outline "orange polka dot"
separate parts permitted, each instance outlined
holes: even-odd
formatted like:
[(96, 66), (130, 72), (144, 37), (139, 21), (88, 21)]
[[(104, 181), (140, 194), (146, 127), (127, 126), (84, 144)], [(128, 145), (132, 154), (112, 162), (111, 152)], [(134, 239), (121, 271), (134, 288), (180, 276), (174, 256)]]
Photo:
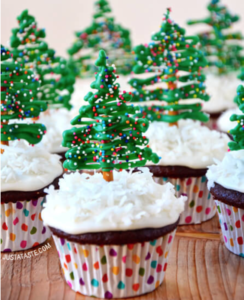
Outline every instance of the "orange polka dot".
[(42, 221), (43, 221), (41, 215), (41, 213), (39, 213), (39, 220)]
[(74, 263), (75, 268), (78, 269), (78, 267), (76, 263)]
[(230, 244), (233, 248), (234, 244), (233, 239), (231, 237), (230, 239)]
[(69, 270), (68, 269), (67, 264), (65, 262), (64, 265), (65, 269)]
[(140, 257), (136, 255), (132, 255), (134, 256), (132, 258), (135, 263), (138, 264), (140, 263)]
[(238, 212), (238, 208), (234, 207), (232, 207), (234, 212), (237, 213)]
[(198, 193), (199, 189), (197, 185), (195, 185), (193, 189), (193, 191), (194, 193)]
[(84, 256), (87, 257), (89, 256), (89, 251), (84, 249), (82, 251)]
[(156, 288), (160, 285), (160, 281), (157, 281), (155, 284), (155, 288)]
[(118, 275), (119, 273), (119, 267), (112, 267), (111, 269), (113, 274)]
[(15, 241), (16, 237), (17, 236), (13, 233), (10, 233), (10, 239), (11, 241)]
[(167, 258), (168, 254), (168, 250), (165, 254), (165, 258)]

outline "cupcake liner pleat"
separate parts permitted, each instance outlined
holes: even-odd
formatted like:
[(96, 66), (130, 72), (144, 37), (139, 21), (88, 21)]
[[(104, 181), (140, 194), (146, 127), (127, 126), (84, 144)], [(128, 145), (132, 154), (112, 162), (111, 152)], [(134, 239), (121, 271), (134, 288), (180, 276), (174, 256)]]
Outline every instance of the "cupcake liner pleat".
[(141, 295), (152, 291), (158, 287), (163, 281), (165, 272), (167, 268), (168, 255), (173, 241), (176, 229), (170, 233), (153, 241), (141, 243), (122, 245), (108, 245), (100, 246), (84, 244), (84, 245), (72, 242), (65, 239), (53, 236), (59, 256), (61, 265), (67, 284), (75, 291), (85, 295), (108, 299), (131, 297)]
[(220, 223), (223, 236), (224, 243), (228, 250), (244, 258), (244, 209), (242, 209), (223, 203), (219, 200), (215, 200), (217, 208)]
[(1, 252), (7, 252), (25, 250), (36, 246), (46, 241), (52, 235), (48, 227), (44, 226), (41, 216), (42, 207), (45, 197), (39, 197), (39, 198), (26, 201), (19, 201), (15, 203), (10, 202), (1, 204)]
[(185, 210), (181, 213), (179, 225), (198, 224), (213, 218), (216, 213), (216, 207), (213, 198), (211, 194), (207, 188), (207, 180), (205, 175), (201, 177), (175, 178), (163, 177), (153, 177), (155, 181), (161, 185), (169, 182), (175, 186), (176, 197), (180, 197), (182, 195), (187, 196), (187, 200), (185, 203)]

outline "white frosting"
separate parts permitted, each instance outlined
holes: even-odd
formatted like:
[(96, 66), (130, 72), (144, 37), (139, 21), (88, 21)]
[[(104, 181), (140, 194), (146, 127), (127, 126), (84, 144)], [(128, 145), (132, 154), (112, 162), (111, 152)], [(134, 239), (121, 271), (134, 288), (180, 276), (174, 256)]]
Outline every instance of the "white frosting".
[[(189, 120), (180, 120), (178, 123), (178, 127), (174, 126), (170, 127), (166, 122), (152, 122), (150, 125), (146, 135), (149, 139), (150, 148), (161, 157), (160, 161), (158, 165), (171, 166), (186, 166), (194, 169), (201, 168), (205, 168), (214, 162), (214, 158), (221, 160), (224, 156), (228, 148), (227, 143), (230, 141), (227, 135), (210, 129), (205, 126), (201, 126), (200, 122)], [(147, 165), (152, 165), (149, 161)]]
[(231, 151), (226, 153), (222, 161), (215, 161), (216, 164), (210, 166), (208, 171), (206, 175), (208, 179), (208, 188), (214, 187), (214, 182), (217, 183), (226, 188), (244, 193), (244, 150), (239, 150), (237, 151)]
[(230, 121), (230, 117), (234, 114), (240, 114), (240, 110), (237, 108), (233, 108), (235, 109), (230, 109), (226, 111), (221, 115), (217, 121), (217, 125), (220, 131), (224, 132), (228, 132), (229, 130), (234, 128), (236, 126), (237, 122), (235, 121)]
[(155, 183), (148, 168), (142, 168), (143, 172), (130, 173), (125, 171), (119, 172), (114, 172), (114, 181), (110, 182), (106, 182), (103, 178), (101, 172), (91, 176), (87, 174), (81, 174), (78, 172), (64, 175), (64, 178), (59, 181), (60, 190), (55, 190), (52, 186), (46, 190), (48, 194), (46, 198), (47, 200), (42, 215), (45, 224), (56, 228), (71, 234), (78, 234), (90, 232), (94, 232), (124, 230), (130, 230), (144, 228), (159, 228), (176, 222), (184, 208), (185, 195), (176, 199), (173, 185), (169, 183), (162, 185)]
[(1, 145), (1, 148), (5, 150), (1, 157), (1, 192), (10, 191), (34, 191), (42, 188), (53, 182), (53, 180), (62, 174), (63, 170), (59, 156), (54, 154), (50, 154), (45, 148), (38, 145), (33, 147), (22, 141), (18, 141), (14, 142), (11, 142), (9, 146)]
[(62, 143), (63, 138), (62, 137), (63, 131), (71, 128), (70, 122), (75, 115), (73, 110), (69, 111), (66, 109), (62, 108), (57, 110), (53, 109), (48, 110), (48, 112), (45, 112), (41, 114), (39, 119), (37, 122), (45, 125), (47, 129), (46, 133), (43, 137), (41, 143), (49, 152), (54, 153), (59, 153), (64, 152), (68, 150), (68, 148), (62, 147), (61, 143)]
[(237, 87), (241, 83), (239, 79), (236, 78), (237, 74), (236, 73), (219, 76), (210, 73), (206, 75), (206, 79), (205, 84), (207, 88), (206, 91), (211, 97), (209, 101), (203, 103), (203, 111), (210, 113), (218, 113), (228, 109), (236, 107), (236, 105), (233, 101), (236, 94)]

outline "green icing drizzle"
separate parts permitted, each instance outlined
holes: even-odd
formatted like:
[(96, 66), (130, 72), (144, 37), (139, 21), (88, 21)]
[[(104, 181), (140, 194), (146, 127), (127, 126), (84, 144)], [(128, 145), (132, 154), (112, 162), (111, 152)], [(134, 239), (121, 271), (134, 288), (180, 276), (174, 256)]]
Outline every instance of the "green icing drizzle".
[(239, 16), (231, 14), (228, 10), (226, 6), (221, 5), (219, 0), (212, 0), (207, 7), (210, 14), (209, 16), (203, 19), (197, 20), (192, 20), (188, 21), (189, 25), (202, 23), (208, 25), (211, 29), (207, 31), (198, 34), (202, 46), (202, 50), (204, 54), (208, 60), (208, 65), (219, 74), (224, 74), (233, 71), (237, 70), (244, 65), (244, 57), (242, 53), (243, 47), (235, 41), (243, 40), (243, 35), (239, 32), (229, 33), (231, 32), (226, 33), (226, 29), (231, 28), (232, 24), (239, 20)]
[(12, 141), (18, 139), (23, 139), (27, 141), (31, 144), (36, 144), (40, 142), (46, 130), (45, 126), (41, 124), (24, 124), (20, 123), (8, 124), (9, 120), (22, 120), (24, 119), (38, 117), (41, 112), (46, 110), (47, 106), (45, 102), (37, 100), (36, 99), (39, 84), (31, 70), (26, 70), (20, 66), (17, 62), (12, 59), (9, 50), (7, 50), (1, 45), (1, 116), (2, 114), (1, 123), (1, 140), (5, 142)]
[(238, 74), (238, 79), (241, 79), (239, 80), (244, 81), (244, 67), (240, 69), (242, 70), (241, 71), (239, 75)]
[[(133, 69), (135, 74), (150, 73), (155, 73), (145, 79), (134, 78), (129, 81), (130, 85), (134, 88), (132, 102), (140, 102), (160, 100), (168, 105), (160, 106), (141, 107), (142, 115), (148, 119), (154, 121), (160, 121), (172, 123), (176, 122), (181, 119), (188, 119), (199, 120), (203, 122), (209, 121), (207, 115), (201, 111), (201, 103), (185, 104), (178, 102), (181, 100), (194, 99), (198, 98), (205, 101), (209, 101), (209, 97), (205, 91), (205, 87), (204, 83), (205, 77), (202, 73), (202, 68), (206, 66), (206, 61), (202, 53), (196, 47), (199, 40), (197, 36), (185, 36), (185, 30), (179, 26), (170, 19), (170, 9), (168, 9), (159, 32), (152, 35), (152, 40), (149, 44), (136, 46), (134, 49), (136, 56), (136, 64)], [(153, 88), (149, 87), (161, 82), (168, 83), (168, 88)], [(171, 112), (176, 112), (174, 116)]]
[(98, 70), (94, 63), (100, 49), (104, 49), (109, 55), (109, 63), (112, 64), (116, 62), (117, 73), (122, 74), (129, 74), (131, 71), (134, 58), (131, 52), (130, 31), (115, 23), (114, 18), (110, 16), (111, 10), (108, 1), (104, 0), (95, 1), (95, 10), (93, 17), (92, 24), (83, 30), (75, 33), (76, 39), (73, 44), (68, 50), (68, 54), (70, 55), (70, 67), (72, 68), (75, 75), (81, 77), (91, 77)]
[(235, 97), (235, 101), (239, 108), (242, 113), (241, 115), (233, 114), (230, 119), (232, 121), (237, 121), (238, 123), (235, 128), (231, 129), (229, 132), (233, 137), (233, 141), (229, 142), (228, 145), (230, 149), (230, 150), (234, 151), (235, 150), (239, 150), (244, 149), (244, 88), (241, 84), (237, 89), (237, 96)]
[(115, 83), (117, 77), (113, 66), (109, 66), (106, 61), (107, 57), (105, 51), (101, 50), (95, 65), (99, 68), (99, 72), (95, 76), (96, 80), (91, 84), (91, 88), (98, 91), (94, 93), (90, 91), (84, 98), (89, 104), (80, 108), (79, 115), (71, 121), (71, 125), (85, 125), (80, 127), (73, 127), (72, 129), (64, 131), (62, 146), (72, 148), (66, 152), (66, 160), (63, 167), (70, 170), (87, 169), (101, 169), (106, 172), (116, 169), (125, 169), (144, 166), (148, 160), (156, 164), (159, 160), (158, 156), (152, 152), (150, 148), (146, 147), (148, 139), (141, 134), (148, 129), (149, 121), (134, 116), (138, 108), (127, 104), (131, 99), (131, 95), (125, 92), (120, 93), (120, 87), (119, 83)]
[(49, 48), (47, 43), (44, 40), (46, 35), (44, 29), (38, 29), (36, 21), (34, 17), (28, 14), (28, 10), (24, 10), (18, 18), (19, 27), (12, 30), (12, 34), (10, 42), (11, 44), (13, 57), (22, 65), (27, 69), (32, 69), (36, 73), (40, 83), (40, 87), (38, 95), (39, 99), (47, 102), (50, 108), (59, 108), (63, 107), (69, 110), (72, 108), (70, 102), (72, 94), (74, 90), (75, 77), (68, 65), (68, 62), (63, 58), (56, 56), (54, 50)]

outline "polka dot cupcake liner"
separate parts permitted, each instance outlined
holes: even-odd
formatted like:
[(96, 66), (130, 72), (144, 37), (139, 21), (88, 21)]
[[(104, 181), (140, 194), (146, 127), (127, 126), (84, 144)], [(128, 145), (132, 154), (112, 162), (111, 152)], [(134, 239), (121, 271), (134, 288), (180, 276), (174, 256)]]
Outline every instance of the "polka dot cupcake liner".
[(165, 184), (167, 181), (174, 185), (177, 197), (184, 195), (188, 197), (187, 201), (185, 203), (185, 208), (180, 217), (180, 221), (179, 225), (198, 224), (213, 218), (216, 213), (216, 207), (213, 198), (211, 194), (207, 188), (207, 178), (204, 176), (200, 177), (178, 178), (154, 177), (155, 181), (160, 184)]
[(100, 246), (84, 244), (84, 245), (72, 242), (54, 235), (53, 237), (58, 251), (61, 264), (65, 279), (70, 288), (75, 291), (85, 295), (108, 299), (131, 297), (141, 295), (155, 290), (163, 281), (167, 265), (168, 256), (174, 237), (176, 229), (170, 233), (153, 241), (141, 243), (122, 245), (108, 245)]
[(51, 235), (49, 228), (44, 226), (41, 216), (42, 207), (45, 197), (39, 197), (41, 198), (25, 201), (21, 201), (14, 203), (11, 202), (7, 203), (1, 203), (1, 252), (7, 252), (25, 250), (36, 246), (46, 241)]
[(215, 200), (217, 208), (218, 214), (223, 236), (224, 243), (228, 250), (244, 258), (244, 210), (221, 202), (217, 200)]

